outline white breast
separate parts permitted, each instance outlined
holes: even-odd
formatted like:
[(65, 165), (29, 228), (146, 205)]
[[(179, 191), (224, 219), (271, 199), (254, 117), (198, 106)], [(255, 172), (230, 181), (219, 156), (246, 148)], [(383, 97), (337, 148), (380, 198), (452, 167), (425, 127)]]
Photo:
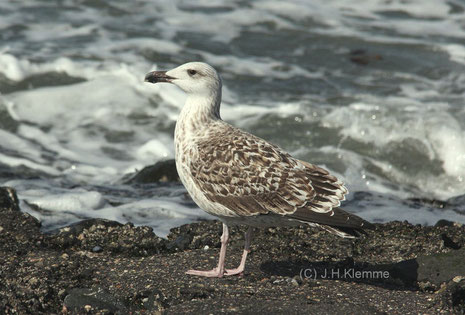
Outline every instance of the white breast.
[(198, 159), (197, 144), (196, 146), (197, 140), (202, 131), (200, 130), (195, 131), (188, 127), (180, 117), (176, 125), (175, 132), (175, 153), (176, 167), (181, 181), (196, 204), (202, 209), (209, 214), (221, 217), (237, 217), (237, 214), (220, 204), (208, 200), (203, 193), (194, 182), (189, 167), (190, 162), (194, 159)]

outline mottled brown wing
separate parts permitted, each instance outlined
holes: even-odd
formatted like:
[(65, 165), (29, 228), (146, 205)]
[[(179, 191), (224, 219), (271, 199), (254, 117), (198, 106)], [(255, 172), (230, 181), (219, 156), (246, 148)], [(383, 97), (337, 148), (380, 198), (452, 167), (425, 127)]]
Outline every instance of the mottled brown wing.
[(219, 203), (238, 214), (243, 216), (265, 214), (270, 212), (283, 215), (295, 213), (298, 208), (321, 213), (329, 212), (333, 208), (338, 207), (347, 191), (343, 184), (325, 170), (312, 164), (295, 159), (277, 147), (259, 138), (231, 127), (220, 135), (216, 135), (198, 143), (198, 158), (191, 161), (190, 167), (194, 181), (210, 201)]

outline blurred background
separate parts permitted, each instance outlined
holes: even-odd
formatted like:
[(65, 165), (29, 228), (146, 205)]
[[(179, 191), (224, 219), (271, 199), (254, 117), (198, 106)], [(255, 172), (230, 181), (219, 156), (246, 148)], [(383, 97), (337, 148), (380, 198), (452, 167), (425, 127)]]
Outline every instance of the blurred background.
[(369, 0), (357, 5), (348, 0), (290, 1), (212, 1), (23, 0), (0, 1), (0, 185), (17, 188), (22, 209), (41, 219), (45, 232), (86, 218), (97, 217), (152, 226), (158, 235), (165, 236), (171, 227), (208, 217), (187, 198), (180, 183), (124, 184), (124, 177), (156, 162), (174, 157), (173, 134), (176, 118), (184, 102), (185, 95), (174, 86), (143, 83), (145, 73), (158, 69), (169, 69), (189, 61), (204, 61), (215, 67), (224, 79), (222, 119), (281, 146), (296, 157), (326, 167), (344, 180), (351, 191), (345, 208), (371, 221), (407, 220), (412, 223), (433, 224), (442, 219), (465, 223), (465, 5), (462, 1), (410, 0)]

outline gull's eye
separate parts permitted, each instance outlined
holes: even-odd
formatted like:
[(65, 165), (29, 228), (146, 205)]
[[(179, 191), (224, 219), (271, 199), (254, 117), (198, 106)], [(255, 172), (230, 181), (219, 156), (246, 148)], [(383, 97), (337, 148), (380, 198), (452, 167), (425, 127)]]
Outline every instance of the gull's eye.
[(190, 76), (194, 76), (197, 72), (196, 70), (191, 69), (187, 70), (187, 71)]

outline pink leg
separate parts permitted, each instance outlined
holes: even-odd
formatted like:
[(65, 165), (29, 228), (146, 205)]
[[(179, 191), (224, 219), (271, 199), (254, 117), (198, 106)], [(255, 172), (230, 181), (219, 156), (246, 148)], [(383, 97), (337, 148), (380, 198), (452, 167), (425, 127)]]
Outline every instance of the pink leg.
[(250, 245), (252, 236), (253, 228), (251, 227), (250, 226), (245, 234), (245, 243), (240, 265), (237, 268), (233, 269), (226, 269), (226, 275), (234, 275), (242, 273), (244, 271), (247, 255), (250, 251)]
[(201, 276), (212, 277), (222, 277), (224, 274), (225, 269), (224, 268), (227, 244), (229, 239), (229, 233), (227, 225), (223, 223), (223, 233), (221, 237), (221, 246), (218, 265), (217, 267), (209, 271), (191, 270), (189, 270), (185, 273), (188, 274)]

